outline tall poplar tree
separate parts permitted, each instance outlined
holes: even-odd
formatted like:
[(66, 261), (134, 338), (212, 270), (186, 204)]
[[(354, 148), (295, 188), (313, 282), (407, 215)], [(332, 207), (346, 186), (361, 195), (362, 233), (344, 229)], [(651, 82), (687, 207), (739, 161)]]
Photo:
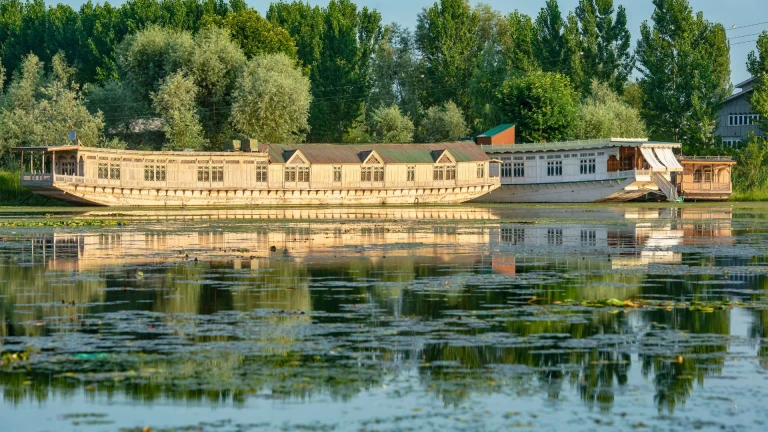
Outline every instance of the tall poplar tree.
[(641, 27), (641, 37), (637, 45), (637, 55), (641, 76), (639, 83), (643, 91), (645, 104), (641, 112), (654, 139), (682, 142), (687, 153), (696, 152), (713, 144), (718, 109), (730, 91), (730, 71), (729, 48), (723, 26), (705, 20), (702, 13), (694, 15), (687, 0), (652, 0), (655, 8), (652, 18), (653, 24), (644, 21)]
[(466, 83), (471, 79), (475, 60), (480, 48), (477, 39), (478, 17), (471, 9), (468, 0), (441, 0), (419, 13), (416, 31), (416, 44), (425, 67), (425, 77), (426, 85), (422, 106), (441, 105), (449, 101), (455, 102), (463, 112), (467, 112), (470, 102)]
[(546, 72), (553, 72), (564, 73), (567, 69), (565, 62), (565, 52), (566, 42), (563, 33), (565, 25), (557, 0), (547, 0), (545, 7), (540, 12), (535, 21), (535, 27), (534, 52), (541, 69)]

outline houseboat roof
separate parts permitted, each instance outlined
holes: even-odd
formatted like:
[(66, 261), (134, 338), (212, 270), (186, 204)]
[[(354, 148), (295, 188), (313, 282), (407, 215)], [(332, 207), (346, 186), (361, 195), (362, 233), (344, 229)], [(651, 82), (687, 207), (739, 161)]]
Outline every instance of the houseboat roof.
[(512, 153), (533, 152), (596, 149), (618, 147), (638, 147), (661, 148), (681, 148), (681, 143), (659, 142), (650, 141), (646, 139), (632, 138), (603, 138), (605, 139), (582, 140), (560, 142), (544, 143), (532, 143), (508, 145), (490, 145), (480, 146), (483, 151), (490, 153)]
[(497, 135), (511, 128), (516, 126), (515, 122), (508, 124), (502, 124), (491, 129), (477, 136), (480, 137), (492, 137)]
[(372, 153), (376, 154), (382, 163), (389, 164), (423, 163), (432, 164), (436, 163), (446, 151), (458, 162), (486, 161), (490, 159), (486, 153), (471, 141), (465, 142), (455, 142), (420, 144), (259, 144), (259, 150), (268, 152), (270, 163), (287, 163), (298, 151), (309, 164), (360, 164), (366, 161)]
[(188, 157), (211, 156), (243, 156), (264, 157), (264, 153), (256, 152), (236, 152), (232, 151), (210, 152), (187, 150), (165, 151), (131, 150), (118, 149), (71, 145), (65, 146), (43, 146), (15, 147), (11, 150), (18, 151), (44, 151), (48, 152), (65, 151), (75, 151), (79, 150), (91, 152), (102, 153), (117, 155), (145, 156), (149, 155), (160, 156), (175, 156)]
[(731, 157), (727, 156), (678, 156), (677, 158), (681, 164), (721, 164), (734, 165), (737, 163)]

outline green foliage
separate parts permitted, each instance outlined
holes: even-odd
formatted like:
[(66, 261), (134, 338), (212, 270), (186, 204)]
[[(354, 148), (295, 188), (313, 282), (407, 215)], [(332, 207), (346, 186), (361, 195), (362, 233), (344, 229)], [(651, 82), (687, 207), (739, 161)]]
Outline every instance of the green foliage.
[(600, 82), (608, 84), (614, 92), (622, 95), (635, 64), (635, 58), (631, 51), (631, 34), (627, 26), (627, 17), (625, 8), (621, 5), (615, 10), (613, 0), (580, 0), (575, 12), (579, 22), (581, 31), (581, 58), (583, 59), (584, 79), (587, 84), (596, 79)]
[(768, 71), (768, 32), (763, 32), (759, 37), (757, 43), (757, 52), (753, 51), (748, 56), (747, 68), (751, 75), (757, 78), (753, 86), (754, 90), (750, 98), (750, 104), (753, 111), (760, 115), (760, 126), (763, 131), (768, 131), (768, 82), (766, 78)]
[(395, 105), (388, 107), (377, 108), (372, 114), (372, 122), (373, 140), (377, 142), (388, 143), (409, 143), (413, 141), (414, 129), (414, 125), (412, 121), (402, 114), (399, 108)]
[(641, 27), (641, 38), (638, 42), (637, 51), (641, 75), (639, 83), (643, 91), (644, 103), (641, 113), (648, 126), (652, 139), (682, 142), (686, 154), (694, 154), (713, 145), (718, 108), (730, 93), (730, 70), (729, 49), (724, 26), (706, 21), (701, 13), (694, 16), (687, 0), (654, 0), (653, 27), (645, 21)]
[(433, 106), (428, 109), (420, 126), (419, 134), (421, 142), (443, 142), (454, 141), (467, 136), (469, 130), (464, 119), (464, 115), (460, 108), (453, 102), (449, 101), (441, 106)]
[(345, 132), (342, 137), (342, 143), (354, 144), (361, 143), (369, 143), (373, 141), (371, 134), (371, 129), (366, 119), (365, 112), (363, 112)]
[(102, 112), (105, 124), (105, 132), (110, 135), (125, 135), (131, 132), (131, 124), (133, 119), (149, 114), (149, 105), (134, 100), (134, 94), (117, 80), (108, 80), (104, 84), (89, 86), (86, 90), (86, 105), (91, 113), (95, 113)]
[(202, 149), (206, 144), (198, 116), (196, 112), (195, 99), (197, 95), (198, 89), (193, 80), (182, 72), (176, 72), (163, 80), (157, 92), (151, 94), (154, 108), (163, 120), (167, 141), (165, 148), (169, 150), (196, 149)]
[(6, 95), (0, 116), (0, 134), (3, 138), (0, 154), (10, 147), (21, 146), (66, 144), (66, 138), (70, 130), (77, 130), (78, 140), (84, 145), (94, 146), (101, 140), (104, 123), (102, 113), (90, 114), (86, 108), (79, 86), (71, 80), (76, 71), (67, 65), (63, 55), (56, 55), (52, 61), (52, 73), (47, 77), (43, 77), (43, 63), (34, 55), (30, 53), (25, 59), (19, 72), (15, 75)]
[(478, 15), (472, 12), (468, 0), (440, 0), (431, 7), (425, 9), (419, 14), (415, 37), (416, 43), (425, 67), (425, 79), (427, 83), (422, 102), (423, 106), (436, 106), (453, 100), (463, 111), (468, 110), (470, 104), (468, 90), (466, 84), (471, 78), (474, 62), (479, 50), (477, 41)]
[(406, 114), (413, 118), (417, 118), (420, 114), (421, 108), (419, 94), (422, 79), (420, 75), (421, 68), (416, 55), (412, 32), (395, 24), (384, 26), (382, 39), (376, 48), (371, 67), (371, 73), (372, 87), (367, 106), (374, 109), (393, 105), (401, 107)]
[(567, 140), (572, 137), (578, 116), (578, 103), (579, 95), (573, 89), (567, 77), (557, 73), (539, 72), (534, 72), (524, 76), (512, 78), (504, 82), (498, 92), (499, 103), (508, 119), (517, 123), (518, 142), (550, 142)]
[(567, 69), (565, 63), (565, 39), (563, 35), (564, 21), (557, 0), (547, 0), (546, 4), (537, 17), (535, 21), (535, 36), (533, 47), (539, 66), (543, 71), (550, 72), (558, 72), (562, 73)]
[(308, 117), (311, 98), (309, 81), (285, 54), (271, 54), (256, 57), (249, 61), (242, 75), (237, 81), (232, 107), (232, 124), (238, 132), (263, 142), (274, 143), (290, 143), (303, 141), (309, 126)]
[(233, 40), (238, 43), (244, 54), (249, 58), (261, 54), (282, 53), (293, 59), (297, 59), (297, 47), (291, 35), (284, 29), (268, 21), (253, 9), (245, 9), (228, 15), (223, 21), (223, 26), (230, 31)]
[(735, 153), (735, 159), (737, 163), (733, 169), (733, 178), (734, 188), (740, 192), (761, 192), (765, 193), (768, 189), (768, 172), (765, 168), (768, 164), (768, 141), (761, 137), (756, 136), (752, 133), (744, 148)]
[(623, 102), (629, 106), (637, 110), (641, 110), (643, 106), (643, 101), (644, 97), (642, 88), (638, 83), (633, 81), (628, 83), (625, 87), (621, 97)]
[(607, 85), (594, 80), (590, 89), (590, 95), (582, 102), (575, 130), (575, 139), (587, 139), (619, 137), (628, 138), (642, 138), (646, 137), (645, 125), (640, 116), (639, 111), (623, 102)]

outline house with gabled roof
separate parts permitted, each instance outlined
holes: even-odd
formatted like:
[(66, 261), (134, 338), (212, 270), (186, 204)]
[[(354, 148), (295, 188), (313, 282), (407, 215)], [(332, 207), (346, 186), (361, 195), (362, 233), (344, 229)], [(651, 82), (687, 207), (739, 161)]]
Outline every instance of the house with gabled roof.
[(716, 133), (722, 140), (723, 145), (731, 147), (739, 146), (748, 139), (750, 132), (753, 132), (759, 136), (763, 136), (763, 132), (759, 126), (760, 116), (752, 110), (750, 103), (750, 98), (754, 88), (756, 77), (752, 77), (734, 86), (738, 91), (731, 96), (727, 98), (718, 111), (718, 121)]
[(502, 124), (491, 129), (481, 134), (476, 137), (476, 143), (479, 145), (511, 145), (515, 144), (516, 124), (513, 123), (509, 124)]

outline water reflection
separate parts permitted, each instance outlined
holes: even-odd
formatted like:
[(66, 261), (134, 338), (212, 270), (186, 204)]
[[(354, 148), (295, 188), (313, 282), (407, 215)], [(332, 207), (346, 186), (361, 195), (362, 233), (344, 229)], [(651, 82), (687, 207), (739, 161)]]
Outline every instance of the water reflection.
[[(764, 270), (766, 254), (746, 256), (740, 246), (749, 243), (755, 252), (755, 238), (737, 233), (730, 208), (704, 210), (696, 208), (500, 209), (386, 209), (301, 211), (297, 215), (281, 210), (174, 213), (142, 211), (120, 216), (135, 221), (126, 227), (10, 231), (0, 250), (0, 352), (17, 352), (33, 347), (31, 360), (2, 366), (0, 378), (5, 403), (19, 404), (75, 395), (80, 388), (107, 399), (120, 392), (138, 401), (170, 400), (243, 403), (253, 395), (311, 400), (321, 394), (347, 401), (387, 381), (416, 372), (412, 383), (450, 406), (459, 406), (476, 396), (493, 394), (544, 395), (554, 402), (576, 393), (586, 407), (608, 412), (632, 384), (633, 367), (654, 386), (653, 398), (659, 411), (673, 413), (710, 377), (722, 375), (733, 339), (730, 309), (707, 313), (680, 308), (633, 311), (553, 307), (559, 302), (602, 299), (739, 300), (760, 301), (768, 285)], [(766, 313), (754, 310), (749, 337), (765, 365)], [(740, 220), (738, 228), (748, 234), (750, 225)]]

